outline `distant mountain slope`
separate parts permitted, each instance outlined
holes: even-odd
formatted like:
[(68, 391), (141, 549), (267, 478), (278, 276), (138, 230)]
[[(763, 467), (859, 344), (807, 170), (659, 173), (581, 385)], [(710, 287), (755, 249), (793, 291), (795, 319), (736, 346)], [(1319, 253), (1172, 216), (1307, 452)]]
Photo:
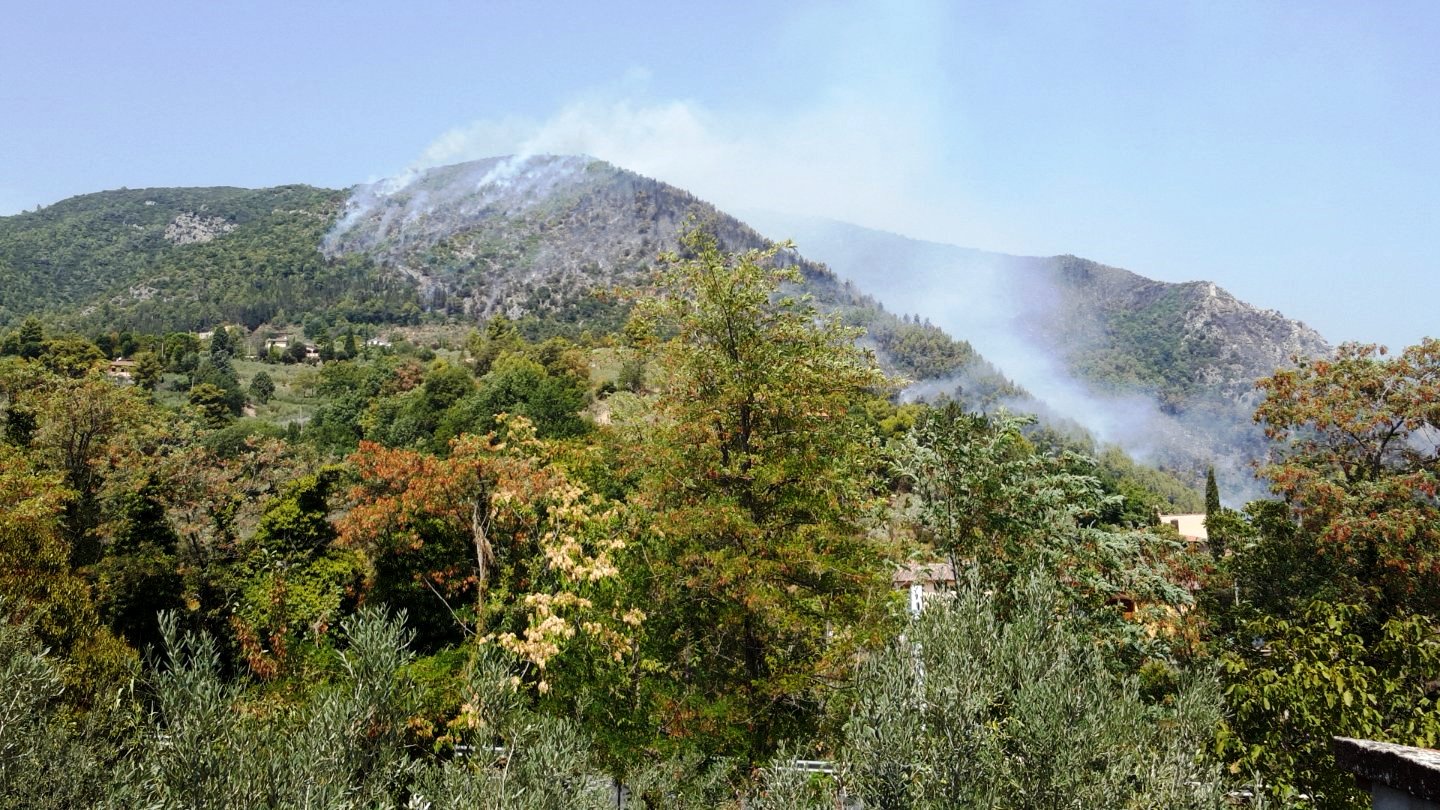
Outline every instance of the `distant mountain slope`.
[(330, 261), (317, 249), (345, 198), (345, 193), (300, 185), (254, 190), (234, 188), (163, 188), (108, 191), (71, 198), (33, 212), (0, 218), (0, 324), (11, 323), (28, 314), (47, 314), (82, 328), (118, 326), (160, 331), (229, 322), (255, 326), (283, 312), (325, 307), (341, 311), (352, 320), (384, 320), (420, 314), (411, 285), (388, 283), (368, 260)]
[[(359, 255), (416, 281), (427, 309), (462, 317), (483, 318), (495, 313), (577, 328), (613, 329), (619, 326), (625, 305), (595, 295), (596, 291), (645, 283), (659, 253), (676, 250), (681, 232), (699, 223), (715, 233), (723, 249), (734, 251), (762, 248), (771, 243), (747, 225), (676, 187), (589, 158), (568, 156), (494, 158), (433, 169), (355, 189), (323, 249), (332, 259)], [(805, 289), (822, 306), (865, 328), (883, 363), (912, 379), (938, 379), (962, 375), (969, 381), (968, 394), (979, 406), (1024, 393), (963, 342), (930, 325), (898, 317), (821, 265), (789, 253), (805, 279)]]
[(1251, 394), (1254, 380), (1290, 363), (1291, 356), (1326, 356), (1331, 349), (1318, 332), (1273, 310), (1262, 310), (1245, 303), (1210, 281), (1171, 283), (1148, 279), (1128, 271), (1068, 255), (1044, 260), (1044, 278), (1059, 294), (1031, 299), (1041, 305), (1025, 314), (1049, 346), (1067, 346), (1070, 364), (1079, 376), (1112, 387), (1145, 386), (1183, 405), (1184, 399), (1206, 392), (1217, 392), (1233, 398)]
[[(238, 323), (253, 327), (279, 317), (298, 319), (310, 312), (362, 322), (411, 322), (423, 316), (478, 320), (501, 311), (538, 330), (576, 334), (586, 329), (602, 334), (620, 326), (628, 305), (595, 293), (645, 283), (659, 253), (676, 249), (681, 232), (695, 222), (711, 229), (729, 251), (767, 246), (761, 235), (685, 191), (585, 157), (542, 157), (499, 158), (433, 169), (347, 192), (296, 186), (252, 190), (232, 188), (163, 188), (101, 192), (69, 199), (37, 211), (0, 219), (0, 328), (35, 313), (85, 331), (131, 328), (154, 332)], [(867, 330), (869, 341), (888, 368), (916, 380), (965, 374), (976, 406), (1021, 392), (966, 344), (929, 325), (897, 317), (817, 265), (791, 253), (817, 302)]]
[(748, 217), (767, 233), (791, 235), (807, 255), (822, 261), (889, 307), (925, 316), (952, 334), (961, 335), (1047, 404), (1078, 419), (1102, 437), (1150, 458), (1197, 474), (1212, 459), (1227, 471), (1232, 486), (1249, 485), (1248, 461), (1263, 451), (1263, 438), (1249, 418), (1255, 402), (1254, 381), (1289, 363), (1292, 355), (1323, 356), (1331, 349), (1318, 332), (1275, 311), (1252, 307), (1210, 282), (1167, 283), (1074, 256), (1019, 257), (918, 240), (838, 222), (751, 212)]

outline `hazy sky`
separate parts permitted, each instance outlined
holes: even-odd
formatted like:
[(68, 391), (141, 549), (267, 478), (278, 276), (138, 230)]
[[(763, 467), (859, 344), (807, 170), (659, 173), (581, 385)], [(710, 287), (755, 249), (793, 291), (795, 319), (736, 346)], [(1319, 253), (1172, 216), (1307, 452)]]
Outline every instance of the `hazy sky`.
[(1049, 2), (603, 3), (290, 0), (286, 2), (46, 2), (10, 3), (0, 32), (0, 215), (81, 193), (122, 186), (318, 184), (337, 188), (423, 165), (515, 151), (586, 152), (680, 185), (724, 207), (761, 207), (828, 216), (938, 241), (1021, 254), (1073, 253), (1166, 280), (1212, 279), (1253, 303), (1303, 319), (1334, 340), (1364, 339), (1400, 346), (1435, 334), (1440, 276), (1440, 2)]

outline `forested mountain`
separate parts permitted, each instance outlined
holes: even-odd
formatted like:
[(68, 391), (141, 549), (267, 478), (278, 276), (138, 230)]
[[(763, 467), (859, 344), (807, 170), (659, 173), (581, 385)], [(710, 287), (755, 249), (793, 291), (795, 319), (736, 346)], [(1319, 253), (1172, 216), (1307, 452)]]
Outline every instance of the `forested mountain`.
[[(82, 196), (0, 221), (0, 326), (37, 312), (83, 331), (121, 327), (153, 332), (236, 323), (250, 327), (318, 314), (352, 323), (414, 323), (424, 319), (478, 322), (503, 313), (531, 337), (612, 333), (623, 324), (630, 303), (617, 289), (647, 285), (659, 254), (675, 250), (685, 229), (702, 224), (728, 252), (762, 248), (770, 241), (739, 220), (673, 186), (584, 157), (496, 158), (420, 171), (343, 192), (306, 187), (121, 190)], [(1329, 351), (1320, 335), (1273, 312), (1257, 311), (1210, 283), (1167, 284), (1075, 257), (1015, 257), (925, 243), (836, 223), (770, 219), (765, 228), (774, 238), (796, 237), (800, 248), (776, 259), (799, 267), (805, 289), (822, 307), (865, 329), (884, 366), (918, 383), (917, 393), (956, 395), (979, 408), (1001, 404), (1079, 421), (1101, 438), (1197, 476), (1214, 459), (1232, 484), (1244, 479), (1262, 438), (1250, 421), (1253, 381), (1299, 355)], [(930, 321), (897, 317), (883, 307), (927, 317)], [(1106, 398), (1106, 407), (1094, 408), (1086, 397)]]
[(362, 258), (328, 261), (316, 248), (346, 197), (345, 193), (299, 185), (253, 190), (233, 188), (163, 188), (108, 191), (71, 198), (35, 211), (0, 219), (0, 323), (13, 323), (30, 314), (52, 315), (78, 327), (124, 326), (151, 332), (208, 327), (223, 322), (254, 325), (320, 308), (356, 321), (393, 322), (419, 317), (417, 298), (411, 286), (386, 278)]
[[(344, 192), (296, 186), (251, 190), (229, 188), (116, 190), (72, 198), (33, 212), (0, 219), (0, 326), (14, 324), (26, 315), (41, 314), (82, 330), (121, 328), (150, 332), (207, 328), (224, 322), (255, 326), (316, 313), (354, 323), (414, 323), (423, 318), (479, 321), (499, 312), (510, 316), (531, 336), (615, 331), (630, 306), (614, 289), (645, 284), (660, 253), (675, 250), (687, 224), (711, 230), (727, 250), (759, 249), (769, 242), (737, 220), (682, 190), (585, 157), (493, 158), (434, 169)], [(966, 374), (972, 400), (979, 406), (1020, 392), (967, 344), (931, 326), (895, 316), (824, 268), (792, 253), (779, 258), (801, 269), (805, 288), (823, 307), (864, 328), (886, 367), (915, 380)]]
[(840, 222), (759, 212), (746, 216), (767, 232), (791, 234), (810, 257), (826, 262), (839, 276), (877, 295), (886, 306), (927, 317), (952, 334), (965, 335), (978, 349), (1037, 395), (1102, 435), (1170, 466), (1188, 467), (1196, 477), (1213, 461), (1228, 469), (1232, 485), (1249, 479), (1249, 463), (1261, 450), (1265, 438), (1250, 417), (1256, 403), (1255, 381), (1289, 365), (1293, 356), (1327, 356), (1332, 349), (1316, 331), (1275, 311), (1254, 308), (1211, 282), (1166, 283), (1075, 256), (1030, 257), (1002, 254), (913, 239)]
[[(978, 807), (1109, 806), (1219, 809), (1248, 794), (1276, 807), (1354, 808), (1364, 800), (1325, 742), (1336, 733), (1432, 747), (1440, 737), (1434, 674), (1440, 668), (1439, 341), (1389, 355), (1356, 345), (1262, 379), (1263, 475), (1281, 498), (1227, 510), (1235, 489), (1212, 480), (1204, 498), (1166, 473), (991, 404), (1113, 420), (1143, 438), (1156, 420), (1219, 446), (1223, 418), (1238, 431), (1250, 375), (1307, 332), (1201, 284), (1165, 285), (1073, 258), (1021, 260), (895, 240), (870, 256), (882, 290), (974, 318), (962, 327), (1049, 388), (1028, 394), (934, 324), (888, 313), (840, 277), (678, 190), (591, 160), (543, 158), (450, 166), (345, 194), (305, 188), (115, 191), (1, 221), (8, 325), (0, 329), (0, 686), (0, 795), (22, 807), (613, 807), (617, 784), (642, 808)], [(975, 272), (943, 285), (893, 269), (924, 254), (971, 260)], [(1208, 538), (1182, 537), (1159, 513), (1202, 509)], [(894, 395), (897, 370), (920, 392), (961, 394), (919, 403)], [(799, 758), (829, 760), (832, 777), (796, 768)], [(1085, 398), (1062, 398), (1079, 374)]]

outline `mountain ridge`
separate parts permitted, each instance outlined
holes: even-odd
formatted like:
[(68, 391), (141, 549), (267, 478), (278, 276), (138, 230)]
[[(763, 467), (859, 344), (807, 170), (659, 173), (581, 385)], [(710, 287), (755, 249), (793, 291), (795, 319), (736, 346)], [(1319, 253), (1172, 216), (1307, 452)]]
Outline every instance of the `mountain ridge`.
[[(726, 250), (757, 249), (771, 244), (752, 229), (682, 189), (592, 159), (572, 156), (496, 158), (411, 173), (403, 178), (341, 191), (300, 186), (259, 189), (214, 188), (114, 190), (76, 197), (36, 211), (0, 218), (0, 276), (36, 281), (0, 286), (0, 325), (39, 313), (80, 331), (132, 328), (155, 332), (237, 323), (252, 329), (277, 317), (292, 319), (314, 312), (369, 323), (413, 323), (424, 317), (461, 317), (476, 322), (499, 312), (561, 334), (618, 330), (628, 305), (613, 296), (595, 296), (618, 283), (642, 283), (661, 253), (678, 248), (680, 233), (694, 223), (713, 230)], [(978, 381), (975, 405), (1019, 391), (966, 343), (927, 325), (901, 319), (834, 277), (828, 270), (788, 251), (779, 260), (796, 264), (820, 304), (869, 331), (868, 340), (891, 371), (919, 377), (964, 373)], [(165, 239), (167, 229), (201, 238)], [(276, 204), (289, 191), (303, 197)]]
[(1207, 466), (1215, 463), (1231, 489), (1257, 494), (1249, 463), (1264, 453), (1264, 435), (1250, 417), (1258, 400), (1254, 381), (1290, 364), (1292, 356), (1327, 356), (1333, 349), (1317, 331), (1274, 310), (1251, 306), (1210, 281), (1166, 282), (1076, 256), (1018, 256), (915, 239), (837, 221), (764, 212), (745, 213), (765, 231), (791, 233), (807, 252), (890, 307), (922, 315), (952, 334), (966, 335), (979, 351), (1043, 401), (1074, 417), (1098, 436), (1199, 480)]
[[(0, 218), (0, 283), (0, 323), (39, 311), (80, 328), (192, 329), (228, 321), (249, 326), (316, 311), (353, 321), (402, 323), (437, 317), (480, 321), (500, 313), (550, 331), (610, 333), (624, 322), (625, 301), (599, 294), (618, 286), (644, 285), (659, 254), (677, 249), (682, 231), (703, 224), (729, 252), (771, 245), (762, 232), (797, 239), (800, 248), (777, 259), (797, 266), (818, 305), (869, 331), (867, 340), (888, 368), (977, 409), (1005, 405), (1077, 419), (1102, 440), (1133, 439), (1126, 449), (1162, 448), (1151, 459), (1195, 472), (1218, 447), (1232, 473), (1241, 469), (1239, 455), (1258, 453), (1257, 431), (1249, 421), (1255, 380), (1287, 362), (1290, 352), (1328, 353), (1328, 343), (1306, 326), (1244, 303), (1210, 282), (1167, 283), (1074, 256), (1022, 257), (925, 241), (832, 222), (827, 233), (793, 219), (784, 228), (749, 215), (759, 230), (679, 188), (584, 156), (507, 156), (417, 171), (343, 192), (297, 185), (253, 190), (229, 188), (120, 190), (73, 198), (34, 212)], [(1085, 418), (1103, 412), (1113, 425)]]

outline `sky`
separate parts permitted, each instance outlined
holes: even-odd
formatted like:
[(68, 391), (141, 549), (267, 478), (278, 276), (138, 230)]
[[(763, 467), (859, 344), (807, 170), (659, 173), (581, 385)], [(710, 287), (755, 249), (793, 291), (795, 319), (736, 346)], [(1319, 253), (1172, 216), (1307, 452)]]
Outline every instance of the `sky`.
[(0, 216), (104, 188), (186, 185), (262, 186), (298, 182), (341, 188), (419, 167), (505, 153), (585, 153), (678, 185), (720, 206), (824, 216), (936, 241), (1025, 255), (1075, 254), (1165, 280), (1213, 280), (1252, 303), (1305, 321), (1331, 339), (1407, 345), (1440, 333), (1440, 48), (1440, 4), (1429, 2), (1044, 1), (619, 3), (314, 0), (223, 3), (49, 1), (10, 5), (0, 35)]

